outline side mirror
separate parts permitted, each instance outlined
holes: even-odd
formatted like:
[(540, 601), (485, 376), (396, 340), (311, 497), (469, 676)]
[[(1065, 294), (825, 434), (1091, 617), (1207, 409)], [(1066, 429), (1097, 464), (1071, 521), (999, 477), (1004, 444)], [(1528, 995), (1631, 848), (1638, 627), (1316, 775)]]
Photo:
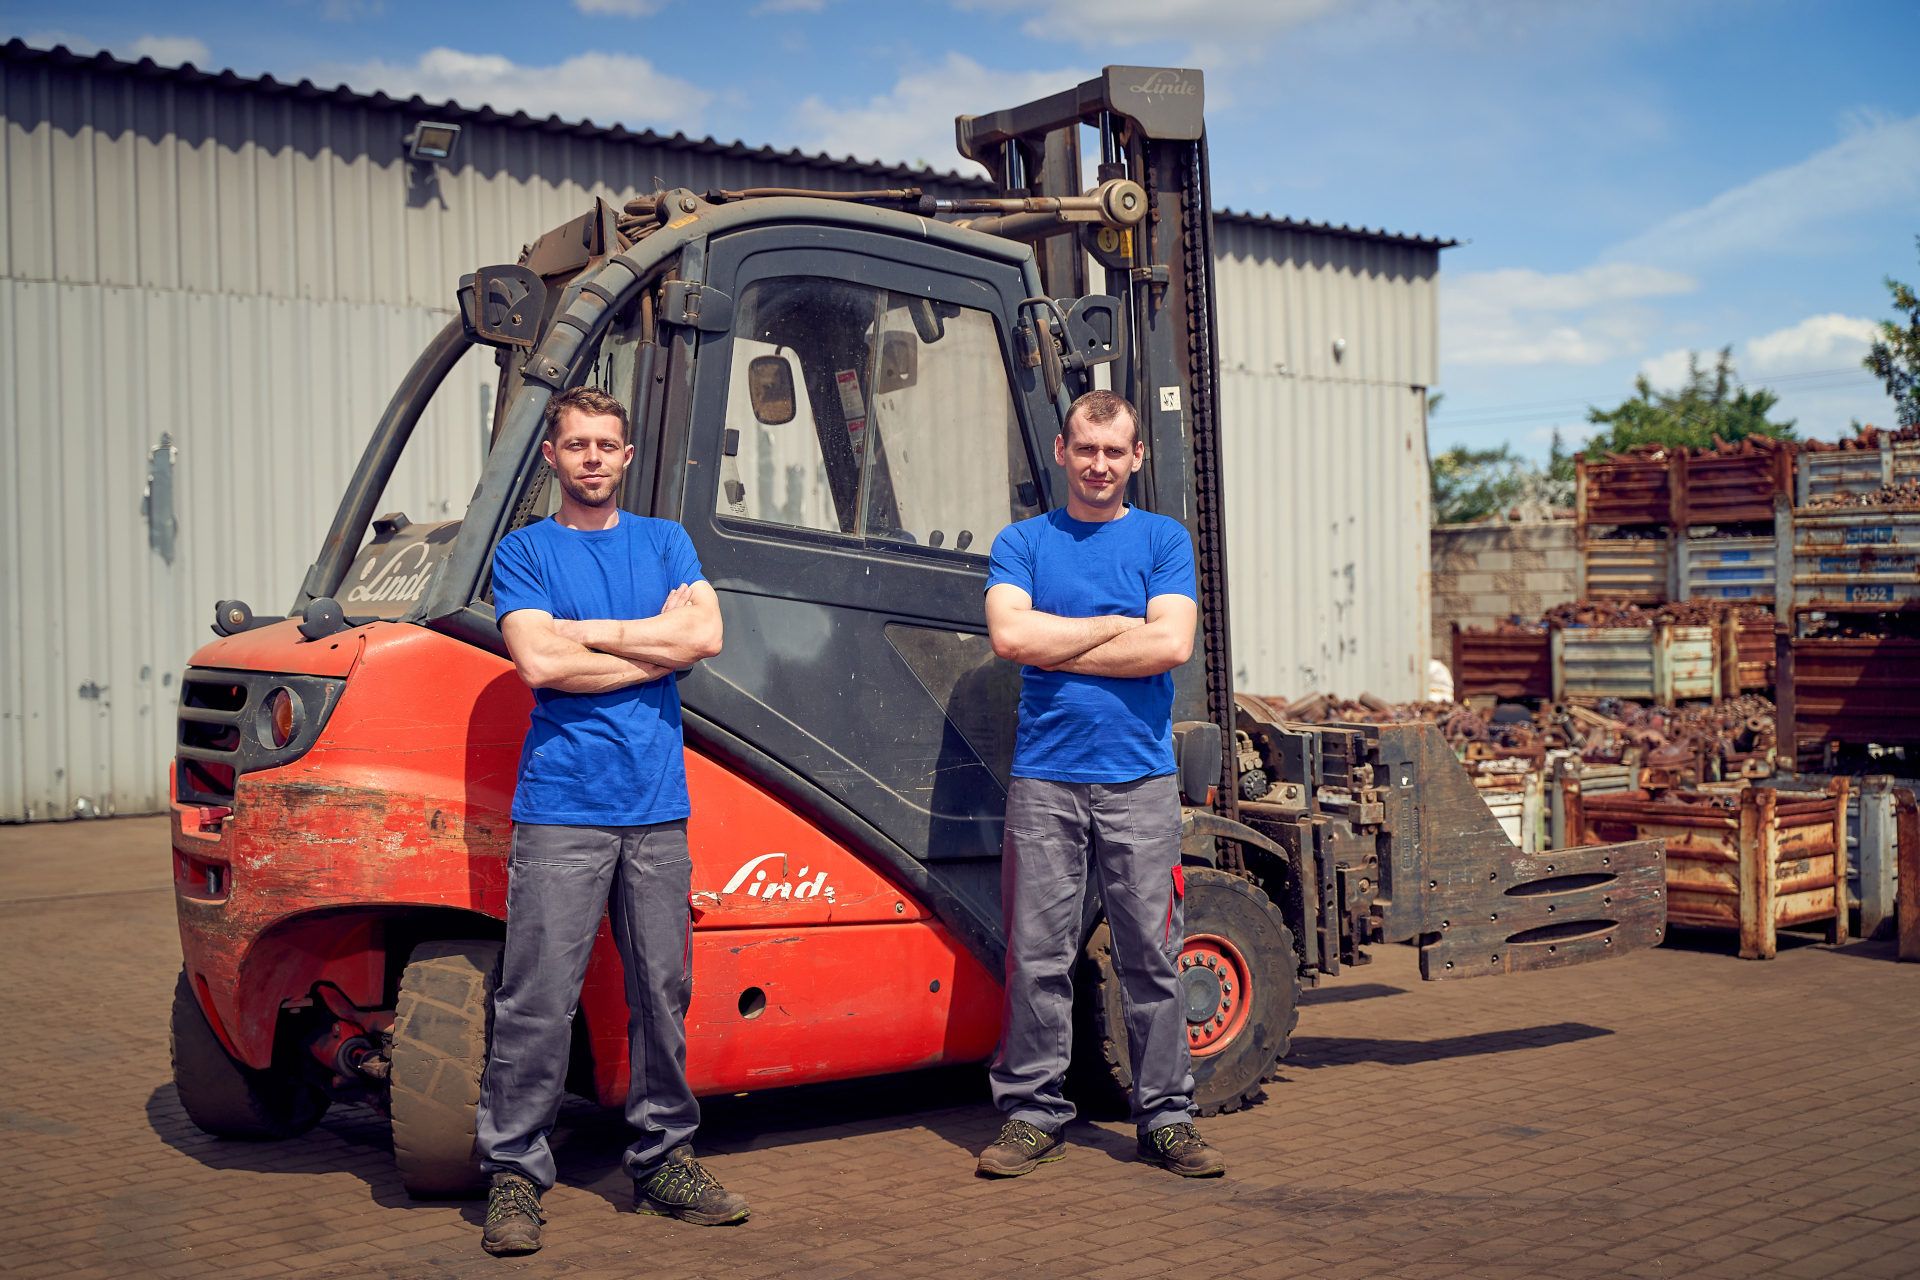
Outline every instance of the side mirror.
[(913, 335), (898, 331), (885, 333), (882, 338), (877, 392), (883, 393), (913, 386), (917, 381), (917, 361), (920, 344)]
[(945, 337), (945, 320), (960, 315), (961, 309), (958, 305), (919, 297), (905, 298), (905, 305), (913, 325), (922, 342), (930, 345)]
[(777, 426), (792, 421), (796, 415), (796, 390), (790, 363), (785, 358), (775, 355), (762, 355), (751, 360), (748, 367), (748, 386), (750, 402), (755, 418), (764, 425)]

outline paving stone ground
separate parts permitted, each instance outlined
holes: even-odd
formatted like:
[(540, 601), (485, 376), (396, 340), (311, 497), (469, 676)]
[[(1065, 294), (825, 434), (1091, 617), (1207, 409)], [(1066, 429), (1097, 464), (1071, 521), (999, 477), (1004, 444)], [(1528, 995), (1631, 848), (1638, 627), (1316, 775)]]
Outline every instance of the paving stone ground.
[(671, 1277), (1058, 1276), (1145, 1277), (1912, 1277), (1920, 1274), (1920, 965), (1896, 965), (1887, 944), (1788, 945), (1774, 962), (1741, 962), (1718, 934), (1562, 973), (1422, 985), (1410, 950), (1396, 946), (1310, 995), (1291, 1055), (1262, 1105), (1203, 1125), (1233, 1163), (1226, 1180), (1188, 1183), (1134, 1162), (1125, 1123), (1080, 1126), (1069, 1159), (1016, 1182), (976, 1181), (971, 1156), (996, 1130), (978, 1067), (710, 1102), (700, 1148), (720, 1177), (755, 1204), (744, 1227), (705, 1230), (629, 1213), (618, 1117), (570, 1104), (557, 1137), (563, 1184), (548, 1196), (550, 1246), (531, 1259), (493, 1260), (478, 1252), (478, 1206), (411, 1203), (396, 1184), (385, 1123), (361, 1109), (336, 1108), (311, 1135), (276, 1145), (233, 1144), (205, 1137), (183, 1117), (170, 1080), (166, 1021), (179, 960), (162, 819), (0, 827), (0, 1017), (6, 1032), (7, 1087), (0, 1095), (0, 1187), (7, 1213), (0, 1272), (23, 1275), (279, 1276), (655, 1275)]

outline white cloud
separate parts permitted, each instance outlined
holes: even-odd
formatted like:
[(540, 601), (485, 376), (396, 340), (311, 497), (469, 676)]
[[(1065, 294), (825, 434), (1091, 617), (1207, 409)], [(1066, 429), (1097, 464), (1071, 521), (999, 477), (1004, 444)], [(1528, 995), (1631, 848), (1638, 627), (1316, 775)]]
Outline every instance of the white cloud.
[(1569, 273), (1543, 273), (1519, 268), (1465, 274), (1444, 280), (1441, 291), (1442, 333), (1448, 363), (1493, 365), (1596, 364), (1638, 350), (1650, 326), (1643, 300), (1687, 293), (1698, 287), (1692, 278), (1678, 272), (1628, 263), (1609, 263)]
[(1686, 348), (1676, 348), (1641, 362), (1638, 371), (1656, 391), (1674, 392), (1686, 385), (1694, 362), (1700, 360), (1700, 353)]
[(756, 14), (813, 13), (823, 12), (831, 0), (763, 0), (752, 10)]
[(146, 56), (163, 65), (178, 65), (190, 62), (203, 70), (210, 64), (211, 56), (208, 46), (200, 40), (192, 37), (144, 35), (134, 40), (128, 47), (128, 56), (134, 59)]
[(581, 54), (550, 66), (521, 65), (501, 55), (471, 53), (443, 47), (431, 49), (410, 65), (375, 61), (349, 66), (323, 67), (309, 74), (318, 82), (341, 82), (361, 91), (381, 90), (391, 95), (453, 100), (468, 108), (486, 105), (502, 111), (523, 110), (534, 116), (556, 115), (565, 119), (661, 128), (692, 129), (713, 94), (687, 81), (660, 72), (643, 57), (604, 53)]
[(795, 112), (802, 146), (836, 155), (894, 163), (927, 164), (937, 169), (979, 172), (977, 167), (961, 159), (955, 148), (953, 121), (957, 115), (994, 106), (1008, 106), (1038, 98), (1088, 78), (1085, 69), (1009, 72), (991, 71), (959, 53), (949, 53), (940, 66), (901, 75), (889, 90), (852, 107), (836, 107), (813, 95), (801, 102)]
[(1879, 332), (1873, 321), (1834, 313), (1809, 316), (1797, 324), (1749, 340), (1746, 346), (1746, 359), (1742, 367), (1757, 375), (1772, 372), (1795, 372), (1857, 365)]
[(1840, 142), (1794, 164), (1775, 169), (1719, 195), (1699, 207), (1675, 214), (1611, 250), (1610, 259), (1692, 264), (1735, 255), (1790, 251), (1817, 227), (1851, 214), (1882, 209), (1912, 209), (1920, 199), (1920, 114), (1903, 119), (1868, 121)]
[(1337, 8), (1336, 0), (1013, 0), (961, 0), (964, 9), (1031, 14), (1021, 28), (1029, 35), (1044, 39), (1070, 41), (1093, 47), (1164, 40), (1218, 42), (1226, 48), (1242, 48), (1283, 30), (1300, 25)]
[(162, 65), (175, 66), (189, 62), (204, 70), (210, 65), (212, 56), (208, 46), (195, 37), (144, 34), (123, 43), (117, 42), (107, 45), (70, 31), (58, 29), (43, 29), (26, 33), (21, 38), (27, 45), (44, 50), (61, 44), (76, 54), (91, 55), (104, 51), (122, 60), (135, 61), (145, 56)]
[(663, 8), (668, 0), (573, 0), (574, 7), (580, 12), (586, 14), (636, 18), (650, 16)]

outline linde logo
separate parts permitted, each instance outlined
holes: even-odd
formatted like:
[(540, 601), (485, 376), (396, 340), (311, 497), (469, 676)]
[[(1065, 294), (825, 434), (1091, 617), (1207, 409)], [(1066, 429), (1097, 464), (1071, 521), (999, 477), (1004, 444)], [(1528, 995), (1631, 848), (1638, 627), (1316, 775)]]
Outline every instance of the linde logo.
[(1141, 83), (1129, 86), (1129, 91), (1146, 95), (1177, 96), (1194, 96), (1198, 91), (1198, 86), (1176, 73), (1164, 70), (1156, 70)]
[(802, 865), (792, 878), (769, 880), (766, 865), (776, 859), (781, 860), (779, 870), (785, 872), (785, 853), (774, 852), (753, 858), (738, 868), (719, 892), (724, 896), (745, 889), (746, 895), (760, 900), (822, 898), (830, 902), (835, 898), (835, 890), (827, 884), (827, 872), (823, 869), (809, 878), (810, 867)]
[[(346, 598), (350, 602), (419, 601), (433, 573), (430, 549), (424, 542), (403, 548), (384, 564), (370, 563), (363, 573), (365, 580), (351, 589)], [(418, 553), (411, 566), (405, 564), (409, 553)], [(402, 572), (409, 566), (414, 572)]]

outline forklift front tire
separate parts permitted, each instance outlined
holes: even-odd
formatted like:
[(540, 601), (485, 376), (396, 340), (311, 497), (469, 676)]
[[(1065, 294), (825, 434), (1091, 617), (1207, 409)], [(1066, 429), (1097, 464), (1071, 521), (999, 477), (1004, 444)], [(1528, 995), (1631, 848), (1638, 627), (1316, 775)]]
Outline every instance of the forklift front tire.
[(460, 1199), (480, 1196), (488, 1184), (475, 1153), (476, 1109), (490, 1041), (493, 993), (497, 982), (501, 945), (498, 941), (462, 940), (422, 944), (414, 949), (401, 977), (393, 1031), (390, 1101), (394, 1155), (402, 1185), (413, 1199)]
[[(1259, 1100), (1263, 1083), (1287, 1051), (1298, 1019), (1299, 974), (1292, 936), (1277, 906), (1251, 881), (1210, 868), (1185, 867), (1185, 941), (1176, 961), (1185, 1008), (1196, 1112), (1203, 1117), (1236, 1111)], [(1132, 1080), (1123, 999), (1111, 952), (1111, 935), (1103, 921), (1087, 945), (1086, 960), (1095, 980), (1090, 1002), (1098, 1045), (1120, 1096), (1130, 1093)]]
[(201, 1130), (216, 1137), (249, 1141), (271, 1141), (293, 1137), (312, 1129), (330, 1106), (326, 1094), (292, 1070), (258, 1070), (233, 1060), (209, 1024), (183, 969), (177, 981), (170, 1018), (170, 1055), (177, 1094), (189, 1119)]

